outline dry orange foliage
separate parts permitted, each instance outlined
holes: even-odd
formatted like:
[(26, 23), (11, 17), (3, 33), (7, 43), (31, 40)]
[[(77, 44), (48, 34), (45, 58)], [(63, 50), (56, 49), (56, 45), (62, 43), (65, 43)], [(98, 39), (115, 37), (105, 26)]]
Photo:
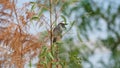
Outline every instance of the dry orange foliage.
[(0, 44), (1, 42), (0, 49), (0, 68), (4, 67), (5, 68), (11, 68), (15, 67), (16, 68), (24, 68), (25, 63), (30, 61), (33, 58), (38, 55), (41, 47), (43, 43), (38, 41), (38, 39), (34, 36), (30, 34), (29, 35), (29, 31), (30, 27), (29, 22), (31, 18), (35, 13), (28, 10), (26, 7), (29, 6), (29, 3), (27, 3), (21, 8), (17, 9), (15, 4), (17, 3), (13, 0), (0, 0), (0, 6), (3, 6), (0, 9)]

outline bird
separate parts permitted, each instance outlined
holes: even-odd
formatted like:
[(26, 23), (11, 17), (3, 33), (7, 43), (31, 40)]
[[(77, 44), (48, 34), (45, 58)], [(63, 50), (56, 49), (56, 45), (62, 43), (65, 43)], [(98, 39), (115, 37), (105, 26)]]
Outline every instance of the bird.
[(62, 37), (62, 33), (64, 29), (65, 31), (66, 27), (64, 26), (68, 24), (66, 23), (59, 23), (53, 30), (53, 43), (54, 43), (61, 39)]

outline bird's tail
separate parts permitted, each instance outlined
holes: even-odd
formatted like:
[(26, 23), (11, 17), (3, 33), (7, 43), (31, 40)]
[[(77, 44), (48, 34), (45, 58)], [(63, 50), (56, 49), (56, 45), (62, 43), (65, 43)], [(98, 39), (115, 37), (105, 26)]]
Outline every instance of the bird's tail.
[(56, 41), (56, 37), (53, 38), (53, 43), (57, 42)]

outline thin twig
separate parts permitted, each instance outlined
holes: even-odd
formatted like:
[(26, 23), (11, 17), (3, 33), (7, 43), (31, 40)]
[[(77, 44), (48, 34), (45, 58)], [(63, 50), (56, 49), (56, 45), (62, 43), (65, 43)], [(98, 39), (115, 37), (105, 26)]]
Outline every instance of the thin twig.
[[(52, 54), (52, 48), (53, 50), (52, 45), (52, 0), (49, 0), (50, 10), (50, 40), (51, 52)], [(52, 62), (51, 60), (50, 67), (51, 68), (52, 68)]]
[[(20, 35), (21, 35), (21, 31), (20, 24), (18, 17), (18, 15), (16, 11), (17, 11), (15, 5), (15, 1), (13, 0), (13, 9), (15, 13), (15, 15), (18, 25), (20, 31)], [(21, 59), (20, 63), (22, 66), (22, 48), (23, 48), (21, 44)]]
[(72, 28), (75, 22), (75, 20), (72, 24), (72, 25), (64, 34), (63, 32), (63, 36), (69, 32)]

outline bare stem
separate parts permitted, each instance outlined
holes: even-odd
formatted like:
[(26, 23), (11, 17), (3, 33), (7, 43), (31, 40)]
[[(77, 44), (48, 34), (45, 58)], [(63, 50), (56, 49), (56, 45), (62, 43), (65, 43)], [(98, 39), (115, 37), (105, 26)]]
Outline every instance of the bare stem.
[[(52, 0), (49, 0), (50, 10), (50, 40), (51, 50), (51, 54), (52, 52), (52, 48), (53, 50), (52, 45)], [(52, 68), (52, 62), (51, 60), (50, 68)]]

